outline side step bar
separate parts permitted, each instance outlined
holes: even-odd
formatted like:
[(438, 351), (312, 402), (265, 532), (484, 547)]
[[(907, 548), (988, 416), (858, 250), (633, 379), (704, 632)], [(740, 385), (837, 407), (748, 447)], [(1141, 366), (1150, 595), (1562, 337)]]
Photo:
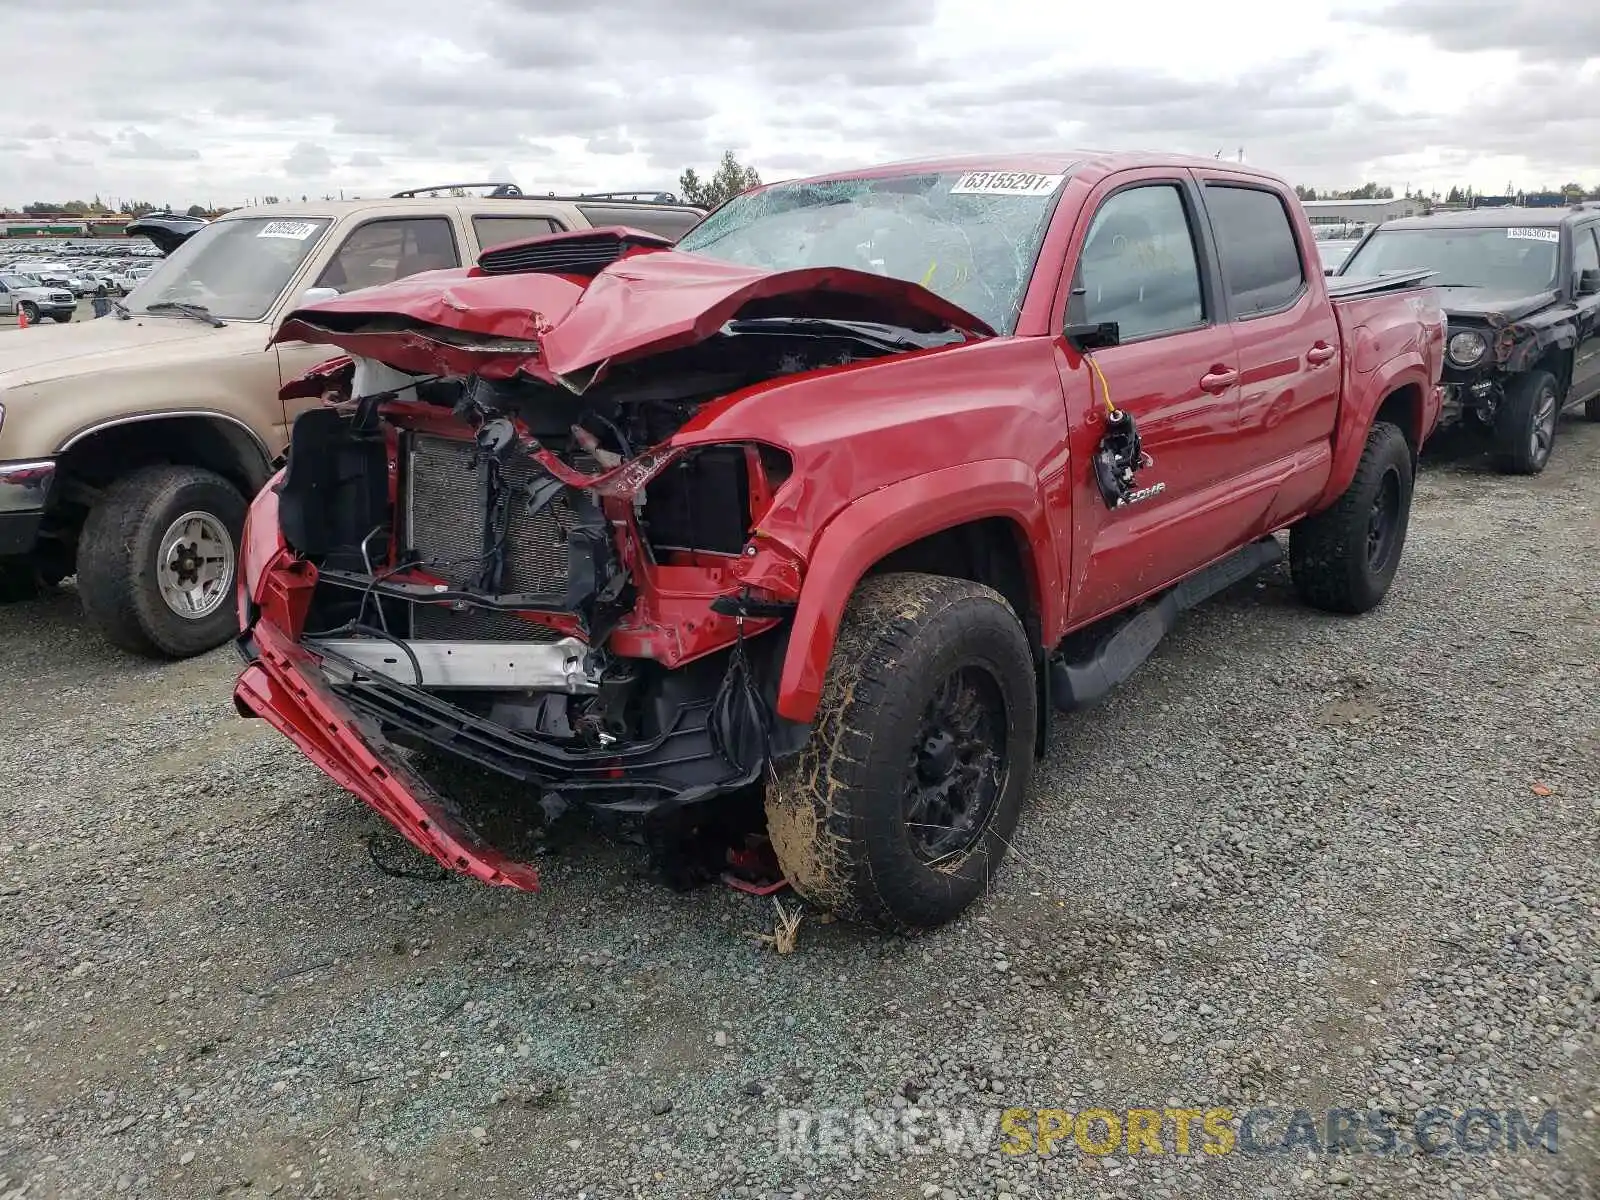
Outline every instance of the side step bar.
[(1088, 657), (1070, 662), (1057, 655), (1050, 662), (1050, 693), (1055, 706), (1064, 712), (1092, 705), (1125, 680), (1148, 659), (1162, 638), (1174, 628), (1181, 614), (1262, 569), (1281, 561), (1283, 553), (1280, 543), (1270, 536), (1239, 550), (1192, 575), (1138, 609), (1135, 614), (1097, 644)]

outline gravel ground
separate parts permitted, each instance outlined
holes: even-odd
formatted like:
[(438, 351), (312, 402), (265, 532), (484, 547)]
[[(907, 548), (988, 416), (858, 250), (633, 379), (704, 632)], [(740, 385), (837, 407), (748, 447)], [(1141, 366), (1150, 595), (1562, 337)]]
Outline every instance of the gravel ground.
[[(1060, 721), (1009, 864), (988, 900), (951, 928), (908, 942), (806, 920), (795, 953), (780, 957), (748, 935), (772, 925), (772, 903), (714, 888), (676, 895), (645, 879), (640, 851), (584, 832), (546, 860), (539, 896), (381, 873), (368, 853), (410, 862), (382, 824), (261, 725), (232, 715), (233, 652), (159, 666), (108, 652), (80, 625), (72, 592), (0, 611), (0, 1197), (107, 1196), (846, 1197), (1593, 1196), (1596, 1189), (1600, 964), (1600, 681), (1600, 426), (1569, 419), (1543, 477), (1504, 479), (1471, 457), (1433, 463), (1423, 476), (1403, 570), (1387, 605), (1362, 620), (1333, 619), (1297, 606), (1281, 571), (1243, 585), (1191, 616), (1137, 677), (1099, 710)], [(1278, 1114), (1343, 1106), (1392, 1114), (1403, 1149), (1391, 1154), (1222, 1154), (1090, 1155), (1065, 1142), (1050, 1156), (1000, 1154), (1000, 1140), (924, 1153), (784, 1154), (781, 1110), (867, 1106), (899, 1111), (1271, 1106)], [(1414, 1153), (1408, 1123), (1427, 1107), (1558, 1110), (1558, 1150)]]

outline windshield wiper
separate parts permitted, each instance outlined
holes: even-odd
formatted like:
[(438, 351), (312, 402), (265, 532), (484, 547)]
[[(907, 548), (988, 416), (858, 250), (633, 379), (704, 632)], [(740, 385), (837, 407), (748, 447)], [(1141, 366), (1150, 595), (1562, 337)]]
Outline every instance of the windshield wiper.
[(903, 327), (872, 322), (825, 318), (764, 317), (730, 321), (723, 329), (732, 334), (792, 333), (804, 336), (827, 337), (843, 336), (876, 348), (894, 351), (925, 349), (948, 344), (965, 336), (958, 331), (922, 333)]
[(223, 327), (225, 322), (211, 313), (209, 309), (203, 305), (185, 302), (169, 301), (161, 301), (145, 305), (145, 312), (156, 312), (171, 311), (209, 324), (215, 327)]

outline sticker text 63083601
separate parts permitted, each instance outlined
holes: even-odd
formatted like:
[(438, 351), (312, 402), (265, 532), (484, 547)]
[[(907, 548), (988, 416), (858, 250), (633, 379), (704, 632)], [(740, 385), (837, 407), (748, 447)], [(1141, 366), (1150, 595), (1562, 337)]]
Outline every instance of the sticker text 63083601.
[(1035, 196), (1052, 194), (1065, 178), (1065, 174), (1049, 174), (987, 171), (983, 172), (970, 172), (963, 175), (950, 190), (950, 195), (1006, 195)]
[(1509, 238), (1523, 240), (1534, 240), (1544, 242), (1559, 243), (1559, 230), (1542, 228), (1508, 228), (1506, 232)]
[(316, 231), (317, 225), (311, 222), (284, 220), (274, 220), (265, 224), (257, 234), (257, 238), (286, 238), (296, 240), (304, 240)]

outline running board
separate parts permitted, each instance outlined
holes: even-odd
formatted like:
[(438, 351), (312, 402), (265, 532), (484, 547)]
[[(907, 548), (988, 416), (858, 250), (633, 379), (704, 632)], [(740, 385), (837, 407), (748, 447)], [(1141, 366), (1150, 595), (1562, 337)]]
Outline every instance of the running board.
[(1089, 657), (1069, 662), (1058, 656), (1050, 661), (1050, 691), (1055, 707), (1063, 711), (1072, 711), (1095, 703), (1133, 674), (1151, 655), (1162, 638), (1174, 628), (1180, 615), (1260, 570), (1281, 561), (1283, 552), (1278, 540), (1269, 537), (1245, 547), (1190, 576), (1146, 604), (1095, 647)]

